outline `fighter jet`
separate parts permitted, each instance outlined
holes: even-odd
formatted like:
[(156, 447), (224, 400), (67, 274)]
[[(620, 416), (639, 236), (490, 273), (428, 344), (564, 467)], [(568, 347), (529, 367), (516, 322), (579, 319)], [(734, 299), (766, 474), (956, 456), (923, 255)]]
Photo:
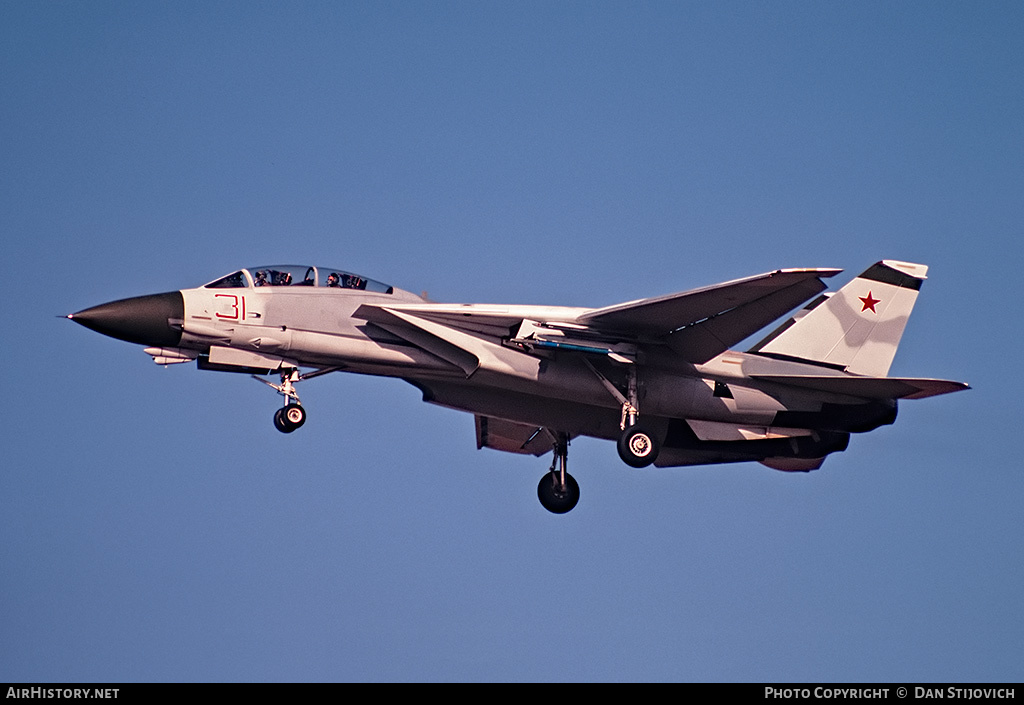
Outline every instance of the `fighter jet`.
[[(140, 345), (161, 366), (195, 361), (199, 369), (250, 374), (285, 398), (273, 419), (281, 433), (293, 433), (308, 417), (296, 391), (297, 383), (336, 371), (401, 378), (422, 391), (424, 401), (474, 414), (477, 447), (540, 456), (552, 452), (552, 464), (537, 486), (541, 505), (556, 514), (575, 508), (581, 490), (566, 468), (570, 441), (579, 435), (614, 440), (621, 460), (635, 469), (755, 461), (775, 470), (807, 472), (819, 468), (828, 454), (846, 449), (851, 435), (894, 423), (900, 399), (919, 399), (969, 388), (959, 381), (886, 376), (927, 271), (926, 265), (889, 260), (876, 263), (833, 294), (822, 293), (838, 269), (783, 269), (688, 291), (600, 308), (440, 303), (342, 269), (316, 266), (272, 265), (241, 269), (197, 288), (113, 301), (66, 317), (105, 335)], [(729, 349), (810, 300), (807, 305), (744, 353)]]

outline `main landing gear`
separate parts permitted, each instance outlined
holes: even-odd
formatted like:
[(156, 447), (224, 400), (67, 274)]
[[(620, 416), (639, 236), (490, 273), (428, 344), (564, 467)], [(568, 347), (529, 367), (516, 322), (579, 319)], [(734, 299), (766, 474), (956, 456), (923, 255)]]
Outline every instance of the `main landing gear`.
[(547, 474), (543, 476), (538, 486), (538, 497), (543, 507), (554, 514), (564, 514), (573, 509), (579, 501), (580, 489), (575, 479), (566, 471), (567, 461), (568, 437), (565, 433), (558, 433), (554, 446), (554, 455), (551, 467)]
[(647, 467), (655, 461), (660, 451), (660, 443), (656, 434), (639, 420), (636, 366), (630, 366), (628, 370), (628, 396), (621, 393), (588, 359), (586, 363), (607, 389), (621, 405), (620, 436), (617, 443), (618, 453), (623, 462), (635, 468)]

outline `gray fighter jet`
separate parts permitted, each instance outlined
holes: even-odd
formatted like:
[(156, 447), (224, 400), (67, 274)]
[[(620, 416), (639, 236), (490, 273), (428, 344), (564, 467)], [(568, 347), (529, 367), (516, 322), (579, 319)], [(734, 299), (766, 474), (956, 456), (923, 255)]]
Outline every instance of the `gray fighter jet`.
[(195, 361), (200, 369), (248, 373), (284, 395), (284, 405), (273, 416), (277, 430), (291, 434), (307, 420), (295, 388), (297, 382), (335, 371), (398, 377), (421, 389), (425, 401), (475, 414), (477, 447), (539, 456), (552, 451), (552, 464), (538, 486), (539, 501), (552, 513), (566, 513), (579, 501), (579, 484), (565, 471), (570, 440), (578, 435), (616, 440), (620, 459), (635, 468), (755, 461), (782, 472), (817, 470), (828, 454), (846, 449), (851, 433), (863, 433), (896, 420), (897, 400), (922, 398), (969, 388), (963, 382), (886, 376), (927, 270), (925, 265), (882, 260), (833, 294), (822, 294), (745, 353), (730, 348), (822, 292), (837, 269), (785, 269), (689, 291), (601, 308), (434, 303), (414, 294), (341, 269), (314, 266), (274, 265), (242, 269), (197, 288), (114, 301), (71, 314), (67, 318), (106, 335), (141, 345), (158, 365)]

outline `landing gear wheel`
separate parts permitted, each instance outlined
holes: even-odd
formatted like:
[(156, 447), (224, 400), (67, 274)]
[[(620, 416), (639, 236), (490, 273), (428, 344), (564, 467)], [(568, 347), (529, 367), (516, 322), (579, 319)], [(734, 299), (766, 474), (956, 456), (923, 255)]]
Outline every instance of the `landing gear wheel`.
[(275, 428), (283, 433), (288, 433), (294, 430), (286, 426), (282, 418), (283, 409), (279, 409), (275, 411), (273, 419)]
[(302, 426), (306, 420), (306, 413), (303, 407), (297, 404), (289, 404), (282, 409), (282, 418), (293, 430)]
[(636, 424), (626, 429), (620, 437), (617, 446), (620, 457), (627, 465), (636, 468), (642, 468), (651, 465), (657, 458), (660, 448), (655, 436), (641, 424)]
[(573, 509), (579, 501), (580, 493), (579, 485), (573, 477), (566, 472), (565, 477), (565, 483), (564, 488), (560, 482), (560, 473), (552, 471), (543, 476), (538, 486), (538, 497), (543, 507), (554, 514), (564, 514)]
[(277, 429), (283, 433), (290, 433), (303, 425), (306, 419), (306, 414), (303, 408), (297, 404), (290, 404), (277, 410), (274, 415), (274, 424)]

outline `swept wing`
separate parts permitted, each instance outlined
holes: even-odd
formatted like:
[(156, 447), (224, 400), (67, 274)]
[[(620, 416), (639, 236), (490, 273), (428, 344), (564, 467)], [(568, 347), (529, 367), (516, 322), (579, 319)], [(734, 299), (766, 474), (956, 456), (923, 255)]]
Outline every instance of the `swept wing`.
[[(773, 312), (770, 322), (827, 287), (819, 279), (833, 276), (842, 270), (836, 269), (785, 269), (670, 295), (644, 299), (592, 310), (580, 316), (577, 322), (597, 329), (660, 337), (735, 310), (760, 302), (765, 310)], [(773, 300), (774, 295), (791, 289), (790, 296)], [(789, 305), (787, 299), (798, 299), (798, 303)]]
[[(481, 339), (510, 338), (524, 321), (531, 320), (561, 331), (562, 335), (607, 343), (665, 343), (685, 360), (695, 364), (706, 362), (827, 288), (822, 279), (834, 276), (840, 269), (786, 269), (665, 296), (649, 298), (597, 309), (553, 307), (428, 304), (364, 304), (354, 313), (355, 317), (367, 320), (460, 367), (468, 376), (480, 365)], [(609, 352), (611, 347), (540, 341), (581, 352)]]

